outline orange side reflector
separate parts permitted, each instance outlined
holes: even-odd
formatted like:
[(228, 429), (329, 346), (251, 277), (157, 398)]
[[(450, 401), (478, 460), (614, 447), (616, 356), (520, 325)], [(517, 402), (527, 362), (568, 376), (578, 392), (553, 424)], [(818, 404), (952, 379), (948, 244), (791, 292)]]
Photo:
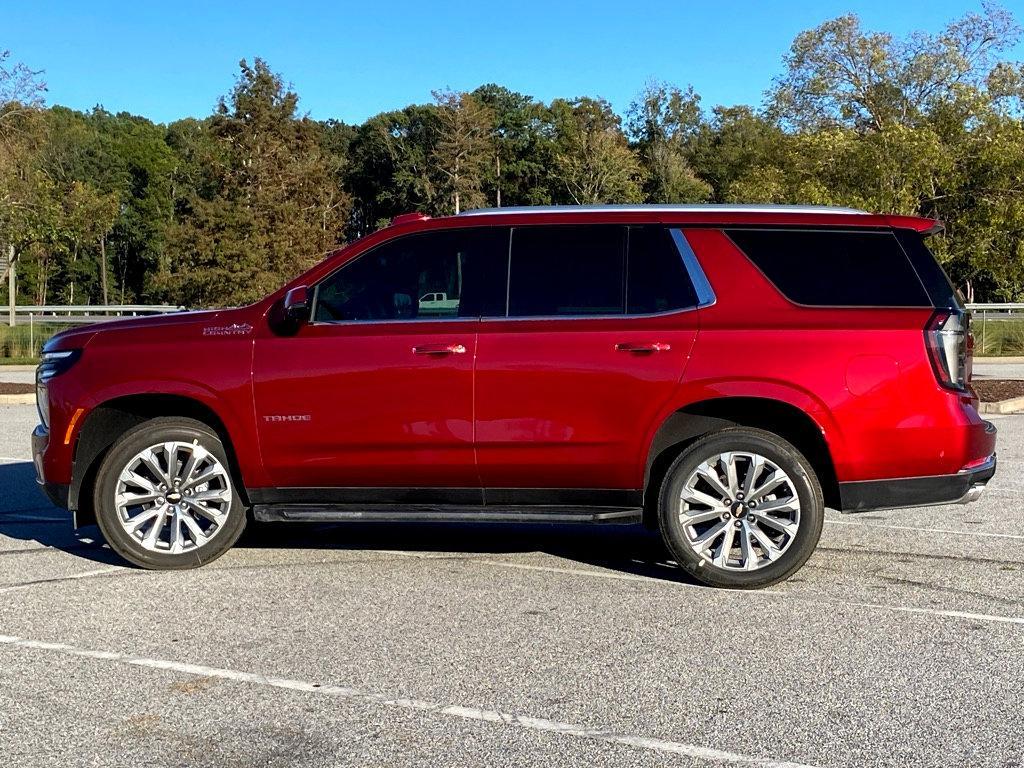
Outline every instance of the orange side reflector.
[(64, 440), (64, 445), (69, 445), (77, 422), (84, 412), (84, 408), (78, 408), (74, 413), (69, 423)]

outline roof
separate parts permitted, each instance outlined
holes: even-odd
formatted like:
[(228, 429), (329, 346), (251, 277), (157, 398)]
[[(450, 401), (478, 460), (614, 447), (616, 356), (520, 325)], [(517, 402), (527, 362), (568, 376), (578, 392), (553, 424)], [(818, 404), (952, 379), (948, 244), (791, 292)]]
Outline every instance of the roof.
[(575, 205), (531, 206), (475, 209), (434, 219), (423, 213), (408, 213), (395, 217), (391, 225), (431, 229), (471, 224), (483, 226), (538, 224), (587, 223), (606, 221), (610, 223), (637, 224), (656, 222), (673, 226), (796, 226), (898, 228), (911, 229), (924, 234), (930, 234), (941, 230), (941, 223), (931, 218), (878, 214), (846, 207), (803, 205), (687, 204), (630, 204), (626, 205)]
[(617, 212), (626, 213), (634, 212), (639, 213), (765, 213), (871, 215), (866, 211), (844, 207), (805, 205), (710, 204), (606, 204), (597, 205), (518, 206), (514, 207), (474, 209), (462, 212), (458, 216), (537, 214)]

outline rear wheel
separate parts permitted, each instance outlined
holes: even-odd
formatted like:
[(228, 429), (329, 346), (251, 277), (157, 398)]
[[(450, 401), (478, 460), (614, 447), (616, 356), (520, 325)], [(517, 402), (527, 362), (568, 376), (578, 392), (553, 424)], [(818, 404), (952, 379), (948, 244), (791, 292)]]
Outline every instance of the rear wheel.
[(787, 579), (803, 566), (818, 543), (824, 519), (824, 506), (821, 487), (807, 459), (788, 442), (766, 431), (732, 427), (700, 439), (681, 454), (670, 467), (662, 487), (659, 508), (659, 525), (665, 544), (682, 568), (699, 580), (714, 587), (763, 588)]
[(94, 492), (94, 503), (98, 524), (111, 548), (127, 560), (142, 567), (154, 569), (180, 569), (197, 567), (218, 557), (234, 544), (243, 531), (246, 521), (245, 510), (234, 484), (226, 452), (218, 436), (206, 424), (187, 418), (157, 418), (134, 427), (117, 440), (105, 457), (98, 472)]

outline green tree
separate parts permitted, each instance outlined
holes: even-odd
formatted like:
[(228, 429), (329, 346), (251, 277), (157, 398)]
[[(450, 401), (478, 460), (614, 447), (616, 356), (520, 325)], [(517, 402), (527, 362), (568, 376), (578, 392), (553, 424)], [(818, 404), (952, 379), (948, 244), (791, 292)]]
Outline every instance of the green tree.
[(645, 173), (644, 193), (647, 201), (657, 203), (681, 203), (706, 201), (712, 194), (712, 187), (694, 174), (688, 159), (693, 141), (703, 125), (700, 99), (691, 87), (686, 92), (669, 84), (653, 82), (649, 84), (629, 108), (627, 125), (639, 154)]
[(259, 58), (251, 66), (243, 59), (240, 76), (230, 95), (222, 99), (208, 125), (210, 141), (199, 143), (200, 163), (204, 168), (196, 183), (178, 202), (178, 219), (169, 231), (167, 272), (157, 278), (166, 299), (179, 303), (224, 305), (255, 300), (322, 258), (325, 253), (341, 242), (351, 199), (340, 188), (335, 164), (323, 145), (323, 131), (316, 122), (297, 114), (298, 96)]
[(606, 101), (586, 98), (570, 101), (556, 99), (551, 106), (555, 134), (554, 139), (553, 178), (561, 184), (569, 202), (579, 204), (640, 202), (643, 198), (642, 190), (643, 174), (639, 161), (621, 130), (620, 121)]
[(483, 184), (486, 170), (493, 155), (493, 112), (472, 94), (444, 90), (433, 93), (437, 107), (437, 136), (430, 153), (431, 163), (440, 178), (436, 186), (444, 209), (457, 215), (464, 208), (482, 207), (485, 203)]

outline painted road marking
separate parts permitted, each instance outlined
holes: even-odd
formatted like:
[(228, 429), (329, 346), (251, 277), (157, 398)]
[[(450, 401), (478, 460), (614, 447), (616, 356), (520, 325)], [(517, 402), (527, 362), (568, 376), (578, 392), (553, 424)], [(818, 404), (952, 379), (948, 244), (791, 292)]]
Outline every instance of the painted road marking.
[(478, 708), (443, 704), (420, 699), (393, 698), (348, 687), (264, 675), (236, 670), (135, 656), (116, 652), (84, 649), (65, 644), (24, 639), (17, 637), (0, 635), (0, 644), (28, 649), (55, 652), (73, 656), (191, 675), (216, 678), (280, 689), (352, 699), (370, 704), (437, 713), (441, 715), (601, 742), (684, 756), (719, 764), (739, 764), (759, 766), (766, 768), (811, 768), (804, 764), (751, 756), (702, 746), (637, 735), (624, 734), (599, 728), (589, 728), (569, 723)]
[(948, 534), (960, 536), (968, 536), (994, 538), (1001, 538), (1013, 540), (1024, 540), (1024, 535), (995, 533), (976, 531), (966, 531), (951, 529), (894, 525), (855, 521), (825, 519), (826, 524), (866, 527), (884, 529), (926, 533)]
[(87, 578), (102, 575), (119, 571), (128, 570), (126, 567), (118, 566), (109, 566), (111, 567), (102, 568), (71, 575), (37, 580), (22, 584), (5, 587), (0, 587), (0, 593), (4, 593), (28, 588), (39, 585)]
[[(466, 562), (513, 569), (566, 574), (625, 581), (644, 582), (687, 589), (697, 589), (710, 594), (752, 597), (787, 598), (810, 604), (843, 607), (864, 608), (887, 612), (897, 612), (976, 621), (1024, 626), (1024, 617), (1010, 616), (951, 610), (839, 600), (810, 598), (791, 592), (775, 590), (709, 590), (703, 586), (635, 574), (617, 573), (576, 568), (566, 568), (523, 564), (504, 561), (466, 557), (457, 559)], [(419, 557), (418, 553), (406, 553), (411, 557)]]

